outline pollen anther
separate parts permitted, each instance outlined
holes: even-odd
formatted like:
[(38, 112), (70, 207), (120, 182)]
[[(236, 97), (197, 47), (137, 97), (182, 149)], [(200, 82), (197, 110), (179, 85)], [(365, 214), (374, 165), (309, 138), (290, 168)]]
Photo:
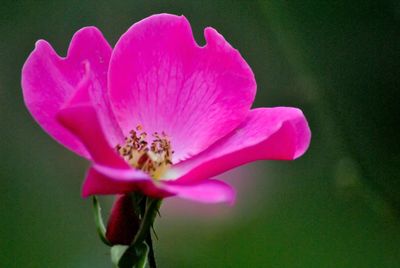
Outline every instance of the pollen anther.
[(146, 139), (148, 136), (146, 132), (140, 132), (144, 129), (141, 125), (137, 125), (136, 130), (131, 130), (125, 139), (125, 143), (123, 145), (117, 144), (116, 149), (118, 152), (130, 165), (147, 173), (155, 179), (159, 179), (165, 172), (172, 163), (172, 156), (173, 152), (171, 148), (171, 144), (165, 132), (160, 133), (156, 132), (152, 134), (152, 142), (149, 144)]

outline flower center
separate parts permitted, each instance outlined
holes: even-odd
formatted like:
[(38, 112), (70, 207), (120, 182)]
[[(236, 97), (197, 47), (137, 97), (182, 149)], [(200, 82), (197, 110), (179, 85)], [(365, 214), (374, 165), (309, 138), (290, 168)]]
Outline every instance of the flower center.
[(125, 139), (125, 143), (123, 145), (117, 144), (116, 149), (121, 156), (134, 168), (142, 170), (150, 175), (153, 179), (160, 179), (161, 177), (172, 164), (172, 156), (173, 152), (171, 149), (171, 144), (167, 136), (164, 132), (160, 134), (156, 132), (152, 134), (152, 142), (148, 143), (146, 139), (148, 135), (146, 132), (142, 132), (142, 126), (138, 125), (135, 130), (131, 130)]

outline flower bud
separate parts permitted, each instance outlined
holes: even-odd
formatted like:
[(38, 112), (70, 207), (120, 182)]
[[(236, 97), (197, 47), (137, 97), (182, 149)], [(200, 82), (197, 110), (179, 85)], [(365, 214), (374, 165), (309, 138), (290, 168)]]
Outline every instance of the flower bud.
[(106, 237), (109, 242), (113, 245), (119, 244), (120, 245), (130, 245), (139, 229), (140, 224), (140, 220), (136, 214), (133, 204), (132, 196), (129, 194), (125, 194), (123, 195), (118, 195), (113, 205), (110, 216), (108, 222), (106, 232)]

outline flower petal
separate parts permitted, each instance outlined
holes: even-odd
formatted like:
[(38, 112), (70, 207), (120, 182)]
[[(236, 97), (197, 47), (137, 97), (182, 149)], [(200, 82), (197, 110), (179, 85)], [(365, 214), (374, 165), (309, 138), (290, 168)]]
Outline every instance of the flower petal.
[(129, 193), (139, 189), (140, 183), (142, 182), (151, 181), (151, 179), (142, 172), (138, 170), (131, 169), (131, 172), (129, 173), (130, 177), (126, 177), (127, 173), (125, 169), (115, 169), (111, 175), (116, 175), (117, 171), (121, 171), (125, 176), (117, 177), (108, 176), (103, 173), (92, 167), (88, 172), (85, 180), (83, 184), (82, 193), (82, 197), (87, 197), (91, 195), (100, 194), (100, 195)]
[(133, 25), (117, 42), (110, 61), (109, 78), (110, 100), (117, 119), (125, 135), (139, 124), (143, 126), (145, 131), (149, 133), (164, 131), (171, 139), (172, 148), (175, 152), (173, 162), (178, 162), (202, 151), (237, 127), (245, 118), (252, 104), (256, 91), (256, 83), (252, 71), (238, 51), (231, 47), (217, 31), (211, 28), (206, 28), (204, 32), (207, 44), (202, 47), (198, 46), (193, 37), (190, 25), (185, 17), (166, 14), (162, 14), (149, 17)]
[(56, 115), (58, 122), (74, 135), (85, 147), (93, 161), (99, 165), (124, 169), (132, 169), (117, 153), (116, 150), (111, 147), (104, 133), (103, 129), (95, 111), (94, 107), (87, 104), (81, 104), (79, 105), (72, 105), (62, 109)]
[[(109, 144), (114, 145), (119, 144), (123, 141), (124, 137), (112, 111), (109, 101), (108, 95), (105, 88), (99, 88), (94, 86), (92, 76), (93, 78), (93, 74), (90, 69), (90, 65), (86, 60), (84, 63), (86, 72), (84, 76), (77, 86), (75, 91), (71, 98), (64, 103), (60, 110), (77, 106), (91, 106), (96, 112), (96, 119), (98, 119), (107, 140)], [(58, 116), (59, 112), (55, 115)]]
[(71, 150), (78, 154), (87, 158), (89, 157), (88, 153), (80, 141), (57, 122), (55, 116), (60, 108), (74, 93), (79, 83), (86, 74), (85, 66), (90, 65), (91, 79), (91, 84), (98, 92), (103, 91), (106, 87), (108, 66), (111, 53), (111, 48), (98, 29), (94, 27), (87, 27), (80, 30), (73, 36), (68, 51), (66, 58), (59, 57), (50, 44), (43, 40), (38, 41), (34, 50), (30, 55), (24, 65), (22, 72), (22, 85), (25, 104), (32, 115), (42, 128), (56, 140)]
[(311, 133), (307, 122), (301, 110), (296, 108), (280, 107), (274, 108), (261, 108), (252, 110), (244, 122), (234, 131), (226, 137), (218, 141), (205, 151), (190, 159), (173, 166), (166, 179), (171, 179), (178, 178), (177, 180), (183, 182), (192, 182), (210, 178), (240, 165), (257, 160), (292, 160), (301, 156), (307, 149), (310, 143)]
[(225, 202), (233, 205), (235, 200), (236, 194), (235, 190), (229, 185), (221, 181), (217, 180), (206, 180), (195, 184), (189, 185), (178, 184), (174, 184), (166, 182), (163, 187), (166, 190), (179, 197), (190, 200), (205, 203), (216, 203)]
[(204, 203), (215, 203), (226, 202), (230, 204), (234, 203), (236, 194), (234, 189), (224, 182), (216, 180), (205, 180), (200, 182), (189, 184), (180, 184), (173, 181), (155, 181), (148, 177), (148, 175), (140, 171), (131, 169), (130, 173), (123, 169), (111, 168), (100, 168), (95, 166), (89, 169), (87, 176), (83, 185), (82, 194), (83, 197), (96, 194), (120, 194), (127, 193), (139, 190), (148, 196), (155, 198), (164, 198), (172, 196), (177, 196), (182, 198)]
[[(60, 110), (57, 114), (57, 118), (59, 122), (79, 139), (88, 151), (93, 162), (83, 185), (82, 196), (86, 197), (93, 194), (117, 194), (130, 192), (144, 188), (150, 193), (154, 192), (153, 182), (149, 175), (139, 170), (136, 170), (127, 164), (110, 145), (104, 133), (101, 123), (93, 106), (78, 101), (84, 99), (83, 93), (75, 97), (79, 99), (76, 104), (73, 99), (69, 104), (70, 105)], [(156, 189), (154, 195), (159, 194), (160, 190)]]
[(163, 183), (158, 181), (154, 181), (149, 175), (139, 170), (132, 169), (128, 170), (122, 168), (106, 167), (99, 165), (93, 165), (89, 170), (83, 185), (82, 194), (83, 197), (96, 194), (120, 194), (129, 193), (135, 191), (140, 191), (149, 196), (156, 198), (165, 198), (174, 195), (170, 192), (162, 188)]

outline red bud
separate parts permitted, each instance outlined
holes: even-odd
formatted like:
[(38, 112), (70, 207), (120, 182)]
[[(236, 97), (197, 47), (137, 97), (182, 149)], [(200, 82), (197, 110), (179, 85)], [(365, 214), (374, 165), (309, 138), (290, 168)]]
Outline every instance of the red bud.
[(108, 223), (106, 233), (106, 237), (111, 244), (114, 245), (118, 244), (123, 245), (130, 245), (132, 242), (138, 230), (140, 225), (140, 221), (138, 217), (135, 213), (132, 197), (130, 194), (126, 194), (122, 195), (118, 195), (113, 205), (110, 217)]

